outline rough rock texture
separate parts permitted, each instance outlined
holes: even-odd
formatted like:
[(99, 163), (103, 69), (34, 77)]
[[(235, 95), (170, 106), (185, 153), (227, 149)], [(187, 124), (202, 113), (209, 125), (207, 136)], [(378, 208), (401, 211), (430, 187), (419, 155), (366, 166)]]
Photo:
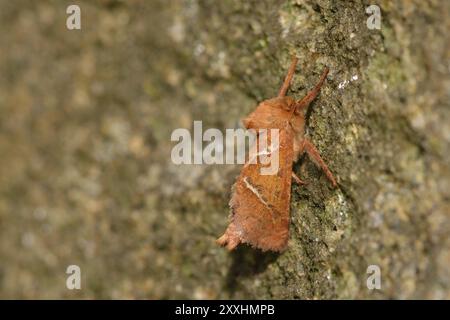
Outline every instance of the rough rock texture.
[[(82, 31), (66, 30), (66, 1), (0, 1), (0, 298), (391, 298), (450, 298), (450, 108), (450, 42), (448, 37), (450, 1), (378, 1), (382, 11), (381, 31), (366, 28), (368, 1), (289, 0), (225, 1), (81, 1)], [(323, 174), (306, 158), (296, 164), (295, 171), (309, 184), (292, 188), (291, 237), (287, 251), (281, 254), (263, 253), (244, 246), (230, 254), (213, 243), (227, 225), (229, 191), (240, 166), (224, 165), (175, 166), (170, 161), (172, 130), (181, 127), (191, 129), (194, 120), (203, 120), (203, 128), (237, 128), (241, 119), (260, 101), (276, 94), (293, 52), (300, 60), (290, 93), (298, 99), (316, 82), (324, 65), (330, 68), (328, 79), (318, 99), (312, 105), (307, 132), (338, 179), (340, 187), (332, 190)], [(74, 263), (82, 267), (82, 291), (66, 289), (66, 267)], [(368, 265), (379, 265), (382, 276), (382, 290), (368, 290), (366, 283)]]

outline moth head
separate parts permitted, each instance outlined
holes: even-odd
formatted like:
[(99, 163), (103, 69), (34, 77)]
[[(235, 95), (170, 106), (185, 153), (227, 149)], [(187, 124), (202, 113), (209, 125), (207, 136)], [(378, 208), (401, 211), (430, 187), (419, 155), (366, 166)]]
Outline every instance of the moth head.
[(293, 98), (286, 96), (282, 97), (278, 97), (274, 98), (264, 101), (264, 103), (268, 103), (271, 107), (285, 110), (286, 111), (291, 112), (294, 107), (295, 103), (295, 101)]
[(254, 128), (252, 129), (267, 128), (276, 128), (285, 126), (286, 120), (290, 120), (295, 103), (294, 99), (287, 97), (276, 97), (278, 98), (269, 99), (264, 101), (260, 103), (256, 109), (243, 120), (244, 125), (247, 129)]

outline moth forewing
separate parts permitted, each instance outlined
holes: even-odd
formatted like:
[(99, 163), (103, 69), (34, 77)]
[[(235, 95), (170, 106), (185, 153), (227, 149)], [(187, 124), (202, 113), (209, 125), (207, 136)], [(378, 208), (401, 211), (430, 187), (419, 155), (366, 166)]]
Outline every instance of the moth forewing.
[(218, 242), (223, 245), (227, 245), (230, 250), (240, 243), (246, 243), (263, 250), (279, 251), (285, 248), (288, 239), (289, 229), (289, 212), (291, 177), (293, 157), (292, 136), (285, 130), (279, 130), (279, 167), (275, 175), (265, 175), (259, 174), (264, 165), (259, 162), (255, 164), (246, 164), (242, 170), (233, 187), (233, 194), (230, 202), (231, 210), (231, 222), (227, 230)]
[(261, 175), (274, 175), (278, 173), (279, 167), (279, 154), (280, 148), (279, 129), (260, 129), (258, 137), (258, 149), (257, 158), (261, 165), (260, 172)]

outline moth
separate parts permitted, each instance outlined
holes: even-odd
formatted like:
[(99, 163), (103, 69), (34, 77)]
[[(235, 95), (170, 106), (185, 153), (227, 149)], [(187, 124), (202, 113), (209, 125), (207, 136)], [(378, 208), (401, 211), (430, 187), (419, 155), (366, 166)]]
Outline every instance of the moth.
[[(260, 175), (262, 163), (250, 163), (247, 159), (232, 189), (232, 196), (229, 204), (231, 209), (230, 222), (224, 234), (216, 240), (218, 244), (230, 250), (234, 249), (242, 242), (265, 251), (269, 250), (278, 252), (284, 250), (287, 246), (289, 235), (291, 183), (293, 178), (297, 184), (305, 184), (293, 171), (293, 163), (297, 161), (302, 154), (306, 153), (309, 157), (324, 173), (335, 188), (337, 184), (335, 178), (321, 157), (317, 149), (305, 136), (305, 115), (309, 105), (319, 93), (329, 71), (326, 66), (317, 84), (301, 99), (297, 101), (286, 95), (293, 77), (298, 59), (292, 56), (292, 61), (277, 97), (263, 101), (242, 121), (246, 129), (254, 129), (258, 132), (262, 129), (278, 129), (279, 135), (278, 153), (279, 161), (278, 171), (271, 175)], [(260, 137), (256, 136), (256, 142), (259, 143)]]

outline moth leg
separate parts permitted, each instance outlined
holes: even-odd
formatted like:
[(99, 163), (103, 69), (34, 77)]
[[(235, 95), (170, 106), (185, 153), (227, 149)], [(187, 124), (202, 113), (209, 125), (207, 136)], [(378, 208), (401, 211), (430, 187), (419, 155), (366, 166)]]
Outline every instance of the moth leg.
[(292, 173), (292, 177), (295, 181), (297, 183), (302, 185), (305, 184), (307, 184), (299, 178), (293, 171)]
[(334, 187), (338, 186), (337, 185), (336, 181), (333, 175), (321, 157), (318, 151), (314, 145), (308, 140), (304, 138), (302, 145), (301, 150), (306, 152), (310, 158), (317, 166), (321, 168)]
[(297, 114), (300, 110), (301, 110), (309, 106), (310, 103), (317, 97), (329, 71), (329, 70), (326, 66), (321, 76), (319, 81), (312, 90), (309, 91), (306, 95), (306, 96), (296, 103), (294, 109)]

